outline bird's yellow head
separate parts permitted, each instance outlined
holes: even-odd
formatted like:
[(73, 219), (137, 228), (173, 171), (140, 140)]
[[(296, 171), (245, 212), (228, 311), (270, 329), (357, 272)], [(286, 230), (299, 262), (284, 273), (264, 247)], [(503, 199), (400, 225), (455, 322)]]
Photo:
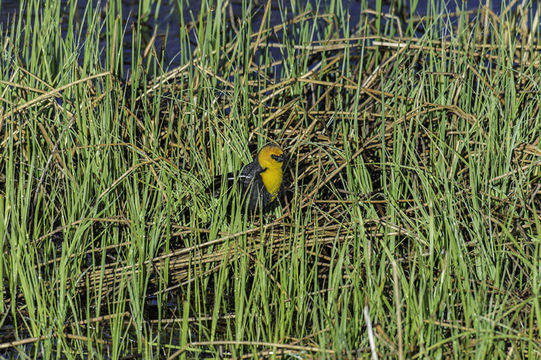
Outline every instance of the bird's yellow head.
[(285, 159), (285, 155), (283, 150), (277, 145), (270, 144), (264, 146), (260, 151), (258, 155), (258, 161), (260, 165), (263, 169), (269, 169), (271, 170), (282, 169)]
[(259, 164), (264, 171), (261, 174), (263, 182), (267, 190), (271, 195), (273, 201), (276, 197), (281, 187), (283, 175), (283, 168), (285, 160), (285, 153), (278, 145), (268, 144), (263, 147), (260, 151), (257, 158)]

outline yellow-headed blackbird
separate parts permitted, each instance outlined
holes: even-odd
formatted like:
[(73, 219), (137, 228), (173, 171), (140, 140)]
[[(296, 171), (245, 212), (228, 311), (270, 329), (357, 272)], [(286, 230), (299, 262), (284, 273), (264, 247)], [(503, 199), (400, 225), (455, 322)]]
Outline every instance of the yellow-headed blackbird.
[(243, 167), (240, 173), (228, 173), (224, 179), (222, 176), (216, 176), (213, 182), (210, 186), (214, 197), (218, 197), (223, 190), (229, 191), (236, 182), (242, 198), (241, 205), (251, 213), (264, 212), (269, 210), (279, 196), (282, 190), (282, 182), (286, 156), (284, 152), (279, 146), (271, 144), (266, 144), (259, 152), (256, 158), (249, 164)]

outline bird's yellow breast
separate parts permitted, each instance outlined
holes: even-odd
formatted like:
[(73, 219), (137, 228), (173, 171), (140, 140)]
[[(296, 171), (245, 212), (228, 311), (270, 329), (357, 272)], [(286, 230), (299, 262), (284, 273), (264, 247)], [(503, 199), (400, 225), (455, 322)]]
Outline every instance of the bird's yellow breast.
[(281, 168), (274, 169), (268, 168), (261, 173), (262, 180), (264, 185), (267, 190), (271, 195), (272, 202), (276, 198), (280, 189), (282, 183), (283, 173)]
[(274, 201), (277, 196), (282, 184), (283, 176), (282, 167), (283, 169), (283, 160), (278, 159), (277, 156), (283, 158), (284, 151), (279, 147), (275, 145), (268, 145), (263, 147), (259, 153), (257, 159), (260, 166), (264, 171), (260, 174), (265, 187), (271, 196), (271, 201)]

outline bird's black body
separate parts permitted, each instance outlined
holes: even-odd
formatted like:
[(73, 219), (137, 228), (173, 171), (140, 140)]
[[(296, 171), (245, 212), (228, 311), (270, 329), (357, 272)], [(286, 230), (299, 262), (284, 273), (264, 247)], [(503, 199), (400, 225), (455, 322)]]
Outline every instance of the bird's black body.
[(242, 170), (240, 174), (241, 191), (243, 199), (243, 204), (245, 204), (250, 212), (258, 211), (260, 208), (265, 212), (272, 201), (272, 196), (266, 189), (262, 179), (261, 174), (266, 169), (262, 169), (257, 161), (253, 161), (253, 162), (245, 166)]

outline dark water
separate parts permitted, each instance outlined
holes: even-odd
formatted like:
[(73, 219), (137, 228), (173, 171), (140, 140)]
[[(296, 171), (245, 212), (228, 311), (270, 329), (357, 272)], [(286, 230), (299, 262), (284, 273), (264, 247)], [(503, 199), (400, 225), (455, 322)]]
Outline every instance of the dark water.
[[(165, 68), (170, 69), (181, 65), (179, 34), (181, 23), (180, 12), (176, 4), (182, 1), (172, 0), (164, 0), (158, 10), (156, 6), (151, 7), (142, 22), (139, 13), (139, 1), (122, 1), (122, 9), (123, 25), (126, 30), (124, 48), (124, 72), (123, 77), (127, 77), (131, 66), (132, 51), (131, 44), (132, 32), (138, 20), (144, 33), (143, 40), (148, 41), (156, 31), (157, 36), (154, 43), (157, 50), (163, 54)], [(427, 15), (427, 12), (436, 13), (441, 9), (429, 10), (428, 5), (432, 2), (420, 0), (414, 10), (403, 4), (410, 1), (384, 1), (381, 10), (384, 14), (391, 12), (391, 7), (395, 10), (402, 5), (400, 12), (407, 17), (415, 15)], [(20, 12), (21, 0), (0, 0), (0, 28), (4, 32), (9, 28)], [(344, 0), (343, 3), (350, 16), (350, 23), (354, 25), (358, 24), (361, 14), (361, 8), (376, 10), (376, 0)], [(455, 12), (462, 7), (465, 10), (477, 10), (480, 5), (479, 1), (450, 1), (437, 3), (445, 7), (445, 11), (449, 13)], [(188, 5), (182, 0), (184, 25), (197, 18), (201, 4), (200, 0), (190, 1)], [(289, 5), (290, 1), (278, 0), (273, 0), (270, 17), (271, 27), (282, 23), (281, 9)], [(254, 0), (252, 13), (254, 27), (258, 26), (263, 14), (266, 1), (260, 0)], [(232, 0), (229, 11), (233, 19), (243, 17), (243, 0)], [(70, 26), (75, 26), (75, 24), (69, 24), (69, 9), (66, 5), (67, 1), (61, 0), (61, 10), (63, 19), (62, 30), (64, 34)], [(84, 14), (88, 1), (80, 0), (77, 4), (77, 13), (75, 18), (81, 20), (81, 26), (85, 27)], [(316, 3), (319, 3), (318, 12), (326, 12), (327, 1), (304, 0), (304, 5), (309, 1), (313, 9), (317, 8)], [(107, 1), (94, 1), (92, 6), (101, 10), (104, 17), (107, 11)], [(500, 1), (492, 1), (491, 9), (496, 13), (500, 13)], [(288, 14), (292, 13), (291, 9)]]

